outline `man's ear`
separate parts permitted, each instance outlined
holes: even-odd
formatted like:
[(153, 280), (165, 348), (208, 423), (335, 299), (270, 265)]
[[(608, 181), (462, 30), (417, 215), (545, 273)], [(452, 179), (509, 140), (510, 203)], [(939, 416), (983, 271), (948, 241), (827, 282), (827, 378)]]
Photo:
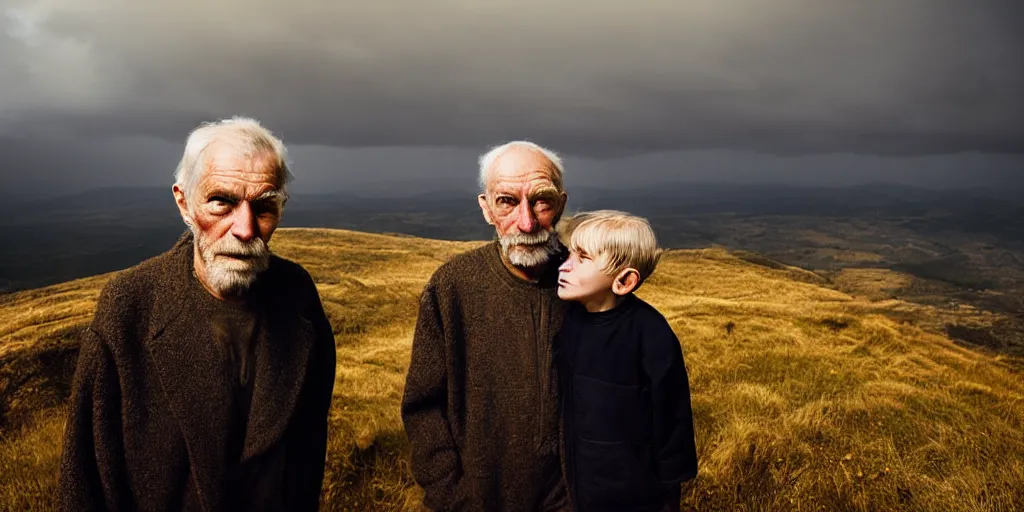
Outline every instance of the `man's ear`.
[(617, 274), (612, 284), (612, 290), (616, 295), (623, 296), (628, 294), (635, 290), (638, 285), (640, 280), (638, 271), (633, 268), (626, 268)]
[(554, 218), (556, 225), (560, 221), (565, 210), (567, 203), (567, 193), (563, 191), (560, 194), (560, 205), (557, 213)]
[(493, 219), (491, 217), (489, 207), (487, 201), (486, 194), (480, 194), (478, 197), (478, 202), (481, 209), (483, 215), (486, 221), (490, 225), (494, 225)]
[(172, 193), (175, 199), (175, 201), (182, 219), (187, 226), (192, 226), (192, 222), (191, 215), (189, 211), (187, 199), (183, 189), (178, 184), (172, 185)]

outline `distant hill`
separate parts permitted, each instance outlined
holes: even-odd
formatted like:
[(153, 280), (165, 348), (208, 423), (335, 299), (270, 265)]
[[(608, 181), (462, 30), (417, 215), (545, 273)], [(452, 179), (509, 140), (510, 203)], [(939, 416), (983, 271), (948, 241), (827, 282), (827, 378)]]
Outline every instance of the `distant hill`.
[[(1024, 261), (1024, 197), (987, 189), (935, 190), (883, 183), (840, 188), (758, 184), (700, 183), (667, 183), (633, 189), (603, 189), (572, 182), (568, 211), (615, 208), (650, 217), (663, 245), (674, 248), (697, 248), (712, 245), (757, 252), (811, 270), (850, 267), (850, 254), (870, 255), (875, 265), (915, 273), (917, 265), (932, 262), (931, 267), (919, 267), (932, 279), (955, 274), (959, 286), (1024, 291), (1024, 263), (1010, 265), (1008, 274), (997, 261)], [(123, 268), (165, 250), (184, 229), (168, 188), (111, 188), (53, 197), (14, 198), (10, 214), (0, 220), (0, 292), (38, 287)], [(347, 193), (295, 193), (285, 210), (282, 226), (339, 228), (381, 233), (398, 233), (443, 240), (478, 240), (491, 238), (492, 230), (482, 220), (472, 187), (407, 195), (364, 197)], [(965, 269), (958, 262), (980, 255), (979, 268)], [(992, 246), (998, 253), (980, 253), (977, 246)], [(810, 230), (822, 233), (827, 237), (807, 236)], [(1006, 259), (1007, 250), (1018, 256)]]
[[(912, 276), (885, 269), (848, 270), (833, 280), (759, 255), (707, 248), (668, 251), (656, 273), (638, 294), (662, 311), (681, 340), (690, 376), (700, 464), (699, 478), (684, 489), (683, 504), (693, 510), (1016, 510), (1022, 506), (1019, 490), (1024, 488), (1024, 361), (973, 345), (1004, 317), (963, 304), (909, 302), (892, 298), (914, 282)], [(420, 290), (434, 269), (450, 256), (482, 242), (451, 242), (324, 229), (281, 229), (272, 242), (273, 250), (304, 265), (315, 279), (338, 343), (338, 377), (331, 416), (324, 510), (392, 510), (413, 508), (421, 496), (406, 470), (407, 442), (398, 413)], [(77, 353), (78, 336), (89, 320), (99, 291), (110, 274), (0, 296), (0, 475), (0, 510), (51, 509), (69, 383)]]

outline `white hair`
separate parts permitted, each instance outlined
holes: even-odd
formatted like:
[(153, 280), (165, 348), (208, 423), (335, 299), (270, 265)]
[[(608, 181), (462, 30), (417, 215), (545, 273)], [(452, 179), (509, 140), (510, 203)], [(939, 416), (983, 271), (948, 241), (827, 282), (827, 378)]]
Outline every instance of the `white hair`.
[(184, 154), (175, 171), (175, 184), (182, 188), (189, 206), (193, 205), (193, 192), (205, 169), (205, 151), (213, 142), (226, 142), (233, 145), (246, 156), (269, 155), (274, 159), (278, 169), (280, 184), (280, 193), (283, 199), (287, 199), (286, 185), (293, 177), (287, 162), (287, 149), (282, 141), (265, 128), (256, 119), (236, 116), (231, 118), (202, 124), (191, 132), (186, 139)]
[(559, 191), (563, 190), (562, 181), (562, 176), (564, 172), (564, 166), (562, 160), (555, 152), (531, 142), (523, 140), (518, 140), (499, 145), (492, 148), (486, 153), (479, 157), (479, 175), (478, 180), (481, 190), (486, 192), (490, 171), (496, 160), (509, 150), (515, 148), (525, 148), (539, 153), (549, 160), (553, 165), (555, 172), (551, 179)]

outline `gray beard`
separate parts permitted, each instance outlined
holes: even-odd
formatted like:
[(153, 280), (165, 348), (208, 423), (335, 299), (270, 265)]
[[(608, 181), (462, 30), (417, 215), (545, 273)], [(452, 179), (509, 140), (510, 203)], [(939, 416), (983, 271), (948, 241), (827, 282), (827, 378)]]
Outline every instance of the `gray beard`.
[[(207, 285), (221, 295), (237, 295), (249, 289), (259, 275), (269, 267), (270, 250), (260, 237), (256, 237), (248, 242), (242, 242), (229, 233), (212, 244), (197, 228), (190, 226), (193, 233), (197, 250), (205, 268), (205, 280)], [(244, 260), (217, 258), (217, 255), (242, 255), (250, 257)]]
[(499, 237), (499, 243), (503, 254), (513, 266), (528, 268), (537, 267), (547, 263), (560, 251), (561, 245), (554, 230), (545, 230), (535, 234), (514, 233), (509, 235)]

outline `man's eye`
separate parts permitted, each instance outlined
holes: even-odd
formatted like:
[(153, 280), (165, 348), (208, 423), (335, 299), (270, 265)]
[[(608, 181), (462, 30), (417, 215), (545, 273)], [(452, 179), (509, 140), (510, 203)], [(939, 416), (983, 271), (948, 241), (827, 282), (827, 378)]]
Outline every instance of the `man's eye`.
[(213, 197), (208, 200), (208, 204), (212, 210), (217, 211), (225, 211), (231, 208), (232, 202), (226, 198), (220, 197)]
[(497, 204), (502, 205), (509, 206), (513, 206), (515, 203), (514, 199), (510, 197), (506, 196), (501, 196), (497, 198)]
[(254, 211), (260, 216), (276, 216), (279, 212), (280, 209), (277, 204), (271, 203), (258, 203), (254, 205)]
[(536, 210), (543, 211), (550, 209), (551, 205), (547, 200), (539, 200), (535, 202), (534, 207)]

